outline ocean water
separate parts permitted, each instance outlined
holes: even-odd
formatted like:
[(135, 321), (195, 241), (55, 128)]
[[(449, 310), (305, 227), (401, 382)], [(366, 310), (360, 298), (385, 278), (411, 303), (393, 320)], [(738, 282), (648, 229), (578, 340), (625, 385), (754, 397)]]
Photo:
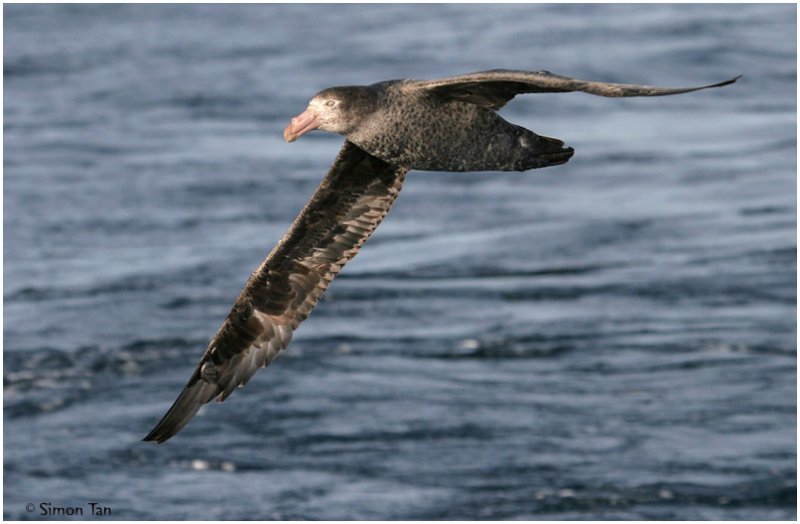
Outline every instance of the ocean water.
[[(4, 519), (50, 519), (41, 509), (105, 506), (118, 519), (796, 519), (796, 7), (792, 5), (230, 5), (4, 5)], [(432, 78), (499, 67), (547, 70), (580, 78), (677, 86), (705, 84), (744, 74), (734, 86), (674, 97), (615, 100), (575, 93), (520, 96), (501, 111), (505, 118), (576, 148), (569, 164), (525, 173), (411, 173), (392, 212), (296, 334), (289, 350), (225, 403), (208, 405), (178, 436), (161, 446), (140, 441), (175, 399), (251, 271), (281, 236), (326, 172), (343, 140), (316, 132), (291, 145), (282, 142), (281, 130), (315, 92), (332, 85), (365, 84), (392, 78)]]

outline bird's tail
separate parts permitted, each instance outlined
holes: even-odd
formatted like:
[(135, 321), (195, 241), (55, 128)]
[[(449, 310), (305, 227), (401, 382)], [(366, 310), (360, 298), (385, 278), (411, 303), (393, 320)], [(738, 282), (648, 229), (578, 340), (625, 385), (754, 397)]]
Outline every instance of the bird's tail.
[(538, 135), (530, 131), (523, 139), (525, 155), (518, 162), (517, 169), (521, 171), (558, 165), (568, 162), (574, 153), (574, 149), (570, 147), (564, 147), (564, 141), (557, 139)]

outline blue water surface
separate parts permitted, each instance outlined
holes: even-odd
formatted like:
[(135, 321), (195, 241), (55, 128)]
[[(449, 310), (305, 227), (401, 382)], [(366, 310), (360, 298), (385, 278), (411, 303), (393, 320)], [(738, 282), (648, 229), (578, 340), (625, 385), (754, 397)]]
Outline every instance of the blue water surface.
[[(795, 5), (4, 5), (4, 519), (47, 519), (38, 505), (87, 508), (98, 502), (122, 519), (796, 519), (796, 9)], [(412, 173), (386, 222), (332, 286), (284, 355), (223, 404), (209, 406), (176, 437), (160, 447), (140, 441), (175, 399), (248, 276), (287, 228), (326, 172), (343, 139), (315, 132), (293, 144), (283, 143), (281, 130), (315, 92), (332, 85), (365, 84), (392, 78), (432, 78), (499, 67), (551, 71), (580, 78), (674, 86), (705, 84), (744, 74), (734, 86), (673, 97), (612, 100), (578, 93), (521, 95), (501, 111), (505, 118), (576, 148), (567, 165), (523, 173)]]

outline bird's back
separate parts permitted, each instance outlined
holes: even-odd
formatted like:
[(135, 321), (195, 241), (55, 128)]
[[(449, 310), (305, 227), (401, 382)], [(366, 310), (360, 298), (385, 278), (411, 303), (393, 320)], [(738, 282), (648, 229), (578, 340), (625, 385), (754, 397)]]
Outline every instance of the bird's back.
[(418, 170), (437, 171), (519, 171), (566, 162), (572, 154), (572, 149), (563, 149), (563, 142), (543, 137), (506, 121), (494, 111), (463, 101), (442, 98), (408, 88), (404, 82), (383, 84), (384, 94), (380, 109), (363, 123), (355, 133), (348, 135), (348, 139), (388, 163)]

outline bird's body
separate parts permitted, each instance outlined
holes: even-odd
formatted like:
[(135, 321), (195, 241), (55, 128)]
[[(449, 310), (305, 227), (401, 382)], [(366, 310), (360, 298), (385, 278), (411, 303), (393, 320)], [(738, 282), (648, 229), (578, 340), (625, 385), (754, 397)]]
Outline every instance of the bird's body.
[(331, 169), (291, 227), (249, 279), (224, 322), (211, 341), (179, 397), (145, 440), (164, 442), (180, 430), (204, 404), (215, 398), (225, 400), (236, 387), (244, 385), (259, 368), (267, 366), (289, 343), (294, 330), (306, 318), (333, 279), (356, 253), (384, 218), (399, 193), (408, 170), (467, 171), (521, 171), (568, 162), (574, 152), (557, 139), (544, 137), (506, 121), (495, 112), (518, 93), (582, 91), (601, 96), (656, 96), (677, 94), (734, 83), (735, 79), (708, 86), (678, 89), (584, 81), (542, 72), (495, 70), (429, 81), (405, 80), (381, 82), (373, 85), (329, 88), (312, 98), (306, 111), (292, 120), (283, 135), (290, 142), (317, 128), (345, 135), (346, 141)]
[(539, 136), (533, 132), (508, 122), (493, 110), (464, 101), (431, 95), (425, 91), (417, 89), (413, 82), (393, 81), (360, 88), (376, 91), (376, 97), (386, 109), (374, 111), (366, 116), (361, 127), (347, 135), (348, 140), (388, 163), (424, 171), (522, 171), (566, 162), (573, 154), (572, 148), (563, 149), (563, 141)]

